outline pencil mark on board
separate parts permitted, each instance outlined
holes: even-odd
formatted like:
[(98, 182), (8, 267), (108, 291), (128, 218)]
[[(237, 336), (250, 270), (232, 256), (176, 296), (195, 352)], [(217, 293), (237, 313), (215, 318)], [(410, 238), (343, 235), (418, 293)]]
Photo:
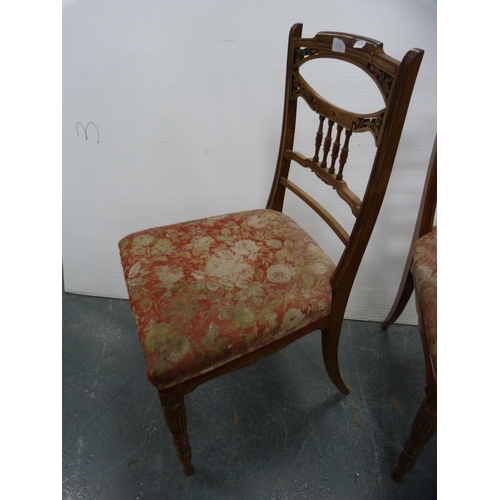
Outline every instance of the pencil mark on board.
[(84, 127), (82, 123), (81, 122), (77, 122), (76, 125), (76, 129), (77, 135), (79, 135), (78, 126), (79, 125), (81, 126), (85, 135), (85, 139), (88, 140), (88, 135), (87, 130), (90, 124), (94, 126), (98, 136), (97, 141), (98, 144), (100, 141), (100, 134), (98, 129), (94, 122), (90, 122)]

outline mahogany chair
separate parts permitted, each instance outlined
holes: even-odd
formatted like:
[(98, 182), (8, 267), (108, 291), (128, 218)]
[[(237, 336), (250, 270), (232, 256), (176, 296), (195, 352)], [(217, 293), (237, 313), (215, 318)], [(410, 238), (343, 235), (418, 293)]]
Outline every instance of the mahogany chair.
[(409, 253), (396, 299), (382, 326), (385, 329), (397, 320), (407, 304), (414, 289), (419, 323), (419, 327), (426, 367), (426, 378), (425, 397), (417, 413), (408, 439), (399, 457), (392, 477), (398, 482), (402, 482), (406, 473), (412, 469), (430, 438), (435, 434), (437, 426), (437, 226), (433, 226), (437, 200), (437, 137), (434, 144), (429, 164), (417, 221)]
[[(285, 347), (310, 332), (321, 330), (324, 363), (329, 376), (343, 394), (349, 392), (340, 374), (337, 349), (344, 313), (352, 285), (381, 207), (395, 157), (423, 51), (411, 49), (400, 62), (386, 55), (380, 42), (367, 38), (344, 33), (320, 32), (313, 38), (302, 38), (302, 24), (291, 27), (288, 47), (282, 135), (275, 174), (266, 208), (218, 216), (140, 231), (126, 237), (118, 244), (130, 301), (147, 366), (147, 378), (157, 388), (168, 427), (172, 433), (177, 453), (187, 475), (192, 474), (191, 451), (186, 426), (184, 397), (202, 383), (250, 364)], [(345, 61), (361, 69), (369, 76), (383, 99), (383, 110), (366, 114), (351, 112), (334, 105), (318, 94), (300, 72), (302, 65), (317, 59)], [(322, 218), (345, 246), (337, 266), (304, 229), (282, 212), (286, 189), (298, 196)], [(328, 211), (288, 178), (292, 161), (313, 173), (347, 205), (355, 220), (350, 235)], [(373, 136), (374, 158), (365, 192), (360, 199), (346, 184), (349, 140), (352, 133), (370, 132)], [(299, 97), (319, 118), (319, 128), (311, 138), (312, 157), (308, 158), (293, 148)]]

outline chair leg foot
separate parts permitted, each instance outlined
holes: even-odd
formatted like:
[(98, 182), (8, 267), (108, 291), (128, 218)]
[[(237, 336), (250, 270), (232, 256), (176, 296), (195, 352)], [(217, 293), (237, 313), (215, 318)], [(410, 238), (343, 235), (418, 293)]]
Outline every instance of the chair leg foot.
[(189, 442), (189, 437), (187, 431), (187, 424), (185, 407), (183, 394), (178, 390), (173, 391), (159, 392), (160, 399), (167, 424), (172, 434), (174, 443), (178, 457), (183, 466), (185, 475), (192, 475), (194, 471), (191, 461), (191, 450)]
[(348, 395), (350, 391), (345, 384), (341, 375), (338, 360), (338, 347), (340, 330), (341, 324), (340, 325), (337, 332), (330, 330), (322, 330), (322, 349), (325, 368), (331, 380), (334, 384), (343, 394)]
[(410, 298), (414, 288), (413, 279), (409, 266), (407, 263), (407, 268), (405, 271), (406, 274), (401, 283), (400, 288), (397, 295), (393, 305), (388, 315), (381, 325), (381, 329), (386, 329), (396, 321), (404, 310)]
[(412, 469), (421, 453), (422, 453), (426, 444), (435, 433), (437, 426), (437, 396), (434, 390), (426, 387), (426, 397), (419, 408), (411, 429), (410, 436), (406, 442), (404, 448), (399, 456), (397, 464), (393, 472), (393, 479), (397, 482), (402, 482), (406, 473)]

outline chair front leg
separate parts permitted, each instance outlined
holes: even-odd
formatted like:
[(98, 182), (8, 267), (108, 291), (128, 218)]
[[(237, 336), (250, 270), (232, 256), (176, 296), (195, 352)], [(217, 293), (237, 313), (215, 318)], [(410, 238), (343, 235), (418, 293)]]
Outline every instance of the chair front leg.
[(412, 469), (427, 443), (435, 433), (437, 428), (437, 394), (434, 385), (428, 385), (426, 388), (426, 397), (420, 407), (413, 423), (409, 439), (406, 442), (404, 448), (399, 457), (397, 464), (393, 473), (393, 479), (397, 482), (402, 482), (406, 473)]
[(187, 429), (186, 414), (184, 402), (184, 395), (178, 388), (170, 391), (162, 392), (158, 392), (167, 424), (173, 436), (173, 440), (176, 450), (179, 459), (183, 465), (185, 474), (190, 475), (195, 471), (191, 463), (191, 451)]

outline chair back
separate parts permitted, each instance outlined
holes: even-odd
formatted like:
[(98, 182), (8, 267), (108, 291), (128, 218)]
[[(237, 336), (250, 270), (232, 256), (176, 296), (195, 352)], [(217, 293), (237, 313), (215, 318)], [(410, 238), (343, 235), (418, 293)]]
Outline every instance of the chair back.
[(418, 239), (432, 230), (434, 226), (437, 203), (437, 136), (436, 134), (434, 141), (433, 147), (430, 158), (425, 181), (418, 215), (412, 243), (412, 250), (415, 243)]
[[(267, 208), (282, 211), (286, 190), (291, 191), (311, 207), (329, 226), (345, 246), (332, 279), (333, 300), (347, 301), (351, 287), (380, 210), (393, 166), (414, 85), (424, 52), (419, 49), (410, 50), (400, 62), (385, 54), (382, 43), (372, 39), (344, 33), (330, 32), (320, 32), (313, 38), (302, 38), (302, 24), (296, 24), (291, 29), (289, 38), (282, 134), (276, 170)], [(300, 72), (302, 66), (318, 59), (336, 59), (353, 65), (362, 70), (370, 77), (381, 96), (384, 104), (379, 111), (366, 113), (352, 112), (336, 105), (322, 97)], [(335, 217), (310, 194), (289, 179), (290, 166), (292, 162), (312, 171), (322, 182), (334, 190), (348, 206), (354, 218), (352, 229), (348, 232)], [(348, 184), (350, 172), (348, 164), (349, 146), (352, 135), (369, 132), (373, 137), (374, 154), (368, 181), (364, 193), (359, 195), (352, 191)], [(311, 150), (308, 155), (294, 149), (294, 143), (297, 119), (297, 104), (300, 97), (318, 117), (318, 129), (311, 132)]]

